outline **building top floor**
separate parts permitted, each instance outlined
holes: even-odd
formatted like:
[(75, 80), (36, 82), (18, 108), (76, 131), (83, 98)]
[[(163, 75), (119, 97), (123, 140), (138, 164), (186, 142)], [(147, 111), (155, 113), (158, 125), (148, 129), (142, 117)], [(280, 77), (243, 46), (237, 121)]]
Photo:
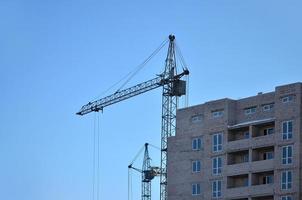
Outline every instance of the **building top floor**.
[(177, 110), (177, 132), (180, 133), (189, 127), (194, 129), (194, 127), (212, 131), (216, 128), (227, 127), (236, 127), (246, 123), (253, 122), (257, 123), (258, 120), (282, 119), (283, 120), (287, 118), (296, 118), (301, 116), (301, 105), (302, 83), (299, 83), (277, 86), (273, 92), (265, 93), (258, 93), (258, 95), (236, 100), (227, 98), (206, 102), (202, 104)]

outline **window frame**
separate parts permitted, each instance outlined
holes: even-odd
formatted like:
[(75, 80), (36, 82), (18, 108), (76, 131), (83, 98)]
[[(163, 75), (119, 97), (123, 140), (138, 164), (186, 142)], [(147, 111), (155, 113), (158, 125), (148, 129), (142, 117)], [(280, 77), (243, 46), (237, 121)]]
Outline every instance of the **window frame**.
[(211, 111), (211, 115), (213, 119), (219, 118), (223, 117), (224, 113), (224, 109), (219, 109), (221, 110), (217, 110)]
[[(293, 180), (292, 181), (293, 175), (292, 171), (288, 170), (284, 171), (282, 171), (281, 174), (281, 190), (288, 190), (292, 188)], [(283, 182), (283, 178), (285, 178), (285, 182)], [(292, 180), (289, 180), (289, 176), (290, 178)], [(282, 176), (286, 175), (285, 176), (285, 177)]]
[[(283, 166), (284, 165), (289, 165), (293, 163), (293, 145), (285, 145), (287, 146), (282, 146), (282, 153), (281, 158)], [(285, 157), (284, 154), (284, 149), (285, 151)], [(291, 154), (291, 155), (288, 154), (292, 153)], [(290, 149), (292, 150), (289, 150)]]
[(273, 127), (269, 127), (271, 128), (266, 128), (263, 130), (263, 134), (266, 135), (270, 135), (275, 133), (275, 128)]
[(273, 184), (274, 182), (274, 176), (272, 175), (268, 175), (263, 177), (264, 179), (263, 178), (264, 182), (263, 180), (264, 183), (262, 184)]
[(220, 156), (216, 156), (218, 157), (213, 157), (212, 160), (212, 175), (217, 176), (222, 174), (222, 157)]
[(193, 160), (192, 163), (192, 173), (200, 173), (201, 171), (201, 161), (199, 160)]
[(257, 109), (257, 106), (252, 106), (254, 107), (249, 107), (244, 109), (244, 114), (246, 115), (250, 115), (256, 113)]
[[(195, 151), (200, 151), (202, 147), (202, 138), (200, 137), (194, 137), (196, 138), (192, 138), (192, 150)], [(195, 149), (195, 145), (196, 143), (196, 147)]]
[(193, 124), (196, 124), (202, 121), (203, 117), (201, 114), (198, 114), (191, 116), (190, 122)]
[(223, 146), (223, 134), (221, 131), (220, 133), (216, 133), (212, 135), (212, 152), (221, 152), (223, 149), (222, 144)]
[[(268, 152), (264, 152), (263, 159), (265, 160), (269, 160), (274, 159), (274, 151), (266, 151)], [(267, 156), (270, 155), (271, 155), (271, 157)]]
[(246, 163), (250, 161), (250, 160), (249, 156), (250, 158), (249, 154), (244, 154), (242, 158), (242, 160), (243, 162), (241, 163)]
[(247, 178), (248, 179), (244, 179), (244, 187), (248, 187), (250, 184), (249, 183), (249, 179)]
[(270, 103), (268, 104), (263, 104), (262, 106), (262, 110), (265, 112), (269, 111), (273, 109), (274, 109), (274, 103)]
[(285, 104), (288, 103), (295, 101), (294, 100), (294, 95), (289, 95), (281, 97), (281, 102)]
[[(283, 121), (281, 125), (282, 135), (282, 140), (288, 140), (293, 138), (293, 120), (286, 120), (288, 121)], [(284, 127), (286, 130), (286, 132), (284, 132)], [(289, 130), (291, 127), (291, 132), (289, 132)], [(286, 128), (284, 126), (285, 124)]]
[(244, 139), (250, 139), (250, 132), (248, 131), (246, 131), (242, 134), (244, 135)]
[(212, 198), (217, 199), (221, 197), (222, 195), (222, 191), (221, 193), (222, 187), (222, 180), (216, 180), (212, 181)]
[(200, 183), (193, 183), (192, 185), (192, 189), (191, 193), (192, 191), (192, 196), (197, 196), (201, 194), (201, 187)]
[(290, 195), (284, 195), (286, 196), (282, 196), (281, 195), (280, 200), (292, 200), (292, 196)]

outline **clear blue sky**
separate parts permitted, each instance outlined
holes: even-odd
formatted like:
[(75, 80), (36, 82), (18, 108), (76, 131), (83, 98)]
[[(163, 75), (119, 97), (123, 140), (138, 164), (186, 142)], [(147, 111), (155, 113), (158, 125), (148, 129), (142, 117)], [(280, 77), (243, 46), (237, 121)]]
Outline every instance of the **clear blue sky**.
[[(265, 92), (272, 91), (276, 85), (302, 81), (302, 63), (301, 59), (302, 37), (302, 2), (298, 0), (219, 0), (151, 1), (81, 0), (67, 1), (1, 0), (0, 5), (0, 101), (1, 105), (0, 126), (0, 199), (11, 200), (82, 200), (91, 199), (92, 189), (93, 114), (81, 118), (74, 114), (82, 105), (100, 94), (145, 59), (170, 33), (174, 33), (190, 70), (190, 106), (207, 101), (227, 97), (235, 99), (254, 95), (261, 91)], [(101, 117), (101, 199), (127, 199), (127, 166), (142, 145), (147, 142), (160, 146), (161, 89), (149, 93), (107, 108)], [(128, 86), (150, 79), (163, 70), (165, 49), (160, 56), (150, 63)], [(158, 161), (159, 153), (154, 152), (154, 161)], [(154, 197), (158, 197), (156, 186)], [(134, 182), (139, 183), (139, 177)]]

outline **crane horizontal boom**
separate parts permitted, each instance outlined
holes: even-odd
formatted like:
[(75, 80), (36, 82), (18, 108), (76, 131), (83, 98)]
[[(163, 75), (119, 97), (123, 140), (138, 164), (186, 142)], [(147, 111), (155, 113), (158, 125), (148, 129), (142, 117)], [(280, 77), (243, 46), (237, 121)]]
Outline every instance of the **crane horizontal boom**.
[(100, 99), (89, 103), (83, 106), (82, 107), (79, 112), (75, 113), (78, 115), (83, 115), (87, 114), (91, 112), (97, 112), (101, 110), (105, 107), (119, 102), (146, 92), (155, 89), (159, 87), (173, 82), (179, 80), (182, 76), (190, 74), (189, 73), (189, 72), (186, 68), (183, 72), (170, 78), (166, 78), (166, 79), (161, 76), (158, 77), (131, 87), (117, 92), (113, 94)]

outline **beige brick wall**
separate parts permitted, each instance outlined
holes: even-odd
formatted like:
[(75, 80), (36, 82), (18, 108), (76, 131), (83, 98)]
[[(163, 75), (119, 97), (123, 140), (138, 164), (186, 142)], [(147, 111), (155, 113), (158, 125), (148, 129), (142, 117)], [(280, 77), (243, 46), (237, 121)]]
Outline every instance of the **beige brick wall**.
[[(280, 199), (280, 195), (287, 194), (293, 195), (293, 199), (302, 200), (300, 191), (302, 191), (301, 174), (301, 148), (302, 141), (300, 136), (301, 132), (301, 117), (302, 111), (301, 94), (302, 90), (301, 83), (294, 83), (294, 84), (279, 86), (272, 92), (258, 95), (238, 100), (225, 99), (217, 100), (179, 110), (177, 112), (177, 127), (176, 136), (168, 138), (168, 198), (171, 200), (212, 199), (212, 186), (211, 182), (214, 180), (222, 180), (222, 197), (219, 199), (234, 199), (242, 198), (251, 199), (263, 196), (269, 196), (269, 198)], [(247, 174), (251, 183), (253, 173), (271, 170), (274, 172), (274, 184), (270, 185), (251, 185), (247, 187), (233, 188), (228, 188), (228, 177), (240, 174)], [(250, 138), (233, 141), (228, 142), (228, 134), (232, 134), (230, 130), (245, 127), (250, 131), (250, 137), (253, 132), (259, 131), (268, 123), (274, 123), (275, 133), (271, 135)], [(265, 147), (267, 146), (273, 146), (275, 156), (273, 160), (252, 161), (252, 152), (257, 148)], [(246, 163), (227, 165), (228, 155), (232, 152), (248, 150), (250, 161)], [(286, 169), (293, 171), (293, 188), (287, 191), (282, 191), (280, 179), (281, 172)], [(293, 145), (293, 164), (289, 165), (281, 165), (282, 146), (289, 144)], [(281, 129), (281, 123), (286, 120), (293, 120), (293, 138), (286, 141), (282, 140)], [(216, 153), (212, 153), (212, 135), (219, 132), (223, 133), (223, 151)], [(212, 176), (212, 158), (219, 155), (222, 159), (222, 174), (218, 176)], [(201, 151), (193, 151), (191, 145), (192, 139), (196, 137), (201, 137), (203, 142)], [(201, 195), (192, 196), (191, 191), (191, 185), (194, 183), (201, 183)], [(193, 160), (201, 160), (201, 173), (193, 173), (191, 164)], [(274, 110), (264, 112), (261, 105), (270, 103), (274, 103)], [(295, 101), (288, 103), (282, 103), (281, 98), (288, 95), (293, 95)], [(254, 114), (246, 115), (243, 109), (256, 106), (256, 111)], [(213, 118), (212, 111), (224, 110), (223, 116), (218, 118)], [(194, 115), (196, 120), (192, 122)]]

